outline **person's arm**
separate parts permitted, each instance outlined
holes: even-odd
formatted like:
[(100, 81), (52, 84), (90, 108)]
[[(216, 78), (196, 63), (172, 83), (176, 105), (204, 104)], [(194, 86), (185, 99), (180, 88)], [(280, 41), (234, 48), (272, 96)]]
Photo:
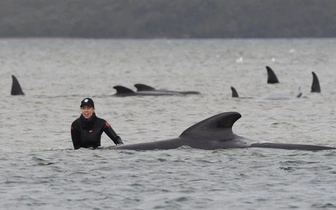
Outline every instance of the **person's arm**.
[(123, 142), (121, 138), (116, 133), (107, 121), (105, 123), (104, 131), (116, 145), (121, 144), (123, 144)]
[(75, 122), (73, 122), (71, 126), (71, 136), (73, 144), (75, 150), (79, 149), (81, 147), (80, 142), (80, 131), (78, 127), (77, 127)]

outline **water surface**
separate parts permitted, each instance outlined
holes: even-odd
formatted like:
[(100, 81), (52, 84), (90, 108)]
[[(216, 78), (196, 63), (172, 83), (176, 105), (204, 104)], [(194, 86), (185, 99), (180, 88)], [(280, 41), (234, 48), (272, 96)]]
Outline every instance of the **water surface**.
[[(1, 108), (0, 157), (0, 202), (4, 209), (292, 209), (332, 209), (336, 207), (335, 185), (335, 151), (312, 152), (269, 149), (240, 149), (207, 151), (187, 148), (165, 151), (149, 151), (145, 152), (100, 150), (73, 150), (70, 135), (70, 123), (80, 115), (79, 104), (84, 97), (92, 97), (95, 102), (97, 115), (109, 121), (126, 144), (152, 141), (177, 137), (190, 126), (210, 116), (227, 111), (238, 111), (243, 117), (234, 124), (233, 131), (237, 134), (258, 141), (313, 144), (335, 146), (334, 131), (336, 127), (334, 105), (336, 101), (335, 91), (336, 39), (206, 40), (117, 40), (49, 39), (1, 39), (0, 44)], [(135, 83), (144, 83), (159, 88), (200, 91), (202, 95), (163, 97), (131, 97), (121, 98), (113, 97), (115, 85), (123, 85), (132, 88)], [(262, 96), (275, 92), (285, 92), (294, 96), (299, 86), (303, 92), (302, 98), (289, 100), (263, 100)], [(10, 96), (11, 74), (19, 79), (26, 96)], [(271, 66), (280, 80), (280, 84), (272, 85), (266, 84), (266, 65)], [(322, 93), (310, 93), (313, 71), (319, 76)], [(253, 100), (231, 99), (231, 86), (235, 87), (242, 96), (253, 96)], [(113, 146), (112, 142), (104, 133), (102, 141), (103, 146)]]

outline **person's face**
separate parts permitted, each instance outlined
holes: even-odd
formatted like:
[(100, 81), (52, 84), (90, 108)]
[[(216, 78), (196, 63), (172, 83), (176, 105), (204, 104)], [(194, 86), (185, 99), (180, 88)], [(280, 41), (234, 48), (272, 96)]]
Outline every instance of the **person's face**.
[(93, 114), (95, 109), (92, 107), (85, 105), (81, 107), (81, 111), (85, 119), (89, 119), (91, 118)]

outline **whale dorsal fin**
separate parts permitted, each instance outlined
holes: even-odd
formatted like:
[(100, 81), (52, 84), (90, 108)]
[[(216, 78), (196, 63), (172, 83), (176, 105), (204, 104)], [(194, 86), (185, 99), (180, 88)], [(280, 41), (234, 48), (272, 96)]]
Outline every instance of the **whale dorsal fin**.
[(140, 83), (133, 85), (136, 87), (137, 91), (152, 91), (156, 89), (152, 87), (145, 84), (138, 84)]
[(268, 66), (266, 66), (268, 78), (267, 81), (268, 84), (272, 84), (279, 83), (279, 81), (276, 75), (272, 69)]
[(301, 87), (298, 87), (298, 89), (295, 97), (298, 98), (300, 98), (302, 95)]
[(12, 82), (11, 95), (26, 95), (23, 92), (21, 87), (17, 79), (13, 74), (12, 76)]
[(134, 91), (126, 87), (119, 85), (115, 86), (112, 88), (116, 89), (117, 93), (115, 94), (130, 94), (134, 93)]
[(232, 93), (232, 97), (239, 97), (238, 93), (234, 87), (231, 87)]
[(195, 124), (184, 131), (180, 136), (181, 137), (196, 137), (194, 138), (205, 136), (210, 139), (209, 134), (210, 134), (211, 138), (217, 138), (215, 139), (226, 137), (230, 138), (233, 134), (232, 129), (233, 124), (240, 118), (241, 118), (241, 114), (237, 112), (223, 112), (225, 113), (218, 114), (199, 122), (199, 123)]
[(317, 76), (314, 72), (312, 72), (313, 78), (313, 80), (311, 88), (311, 92), (321, 93), (319, 92), (321, 92), (319, 80)]

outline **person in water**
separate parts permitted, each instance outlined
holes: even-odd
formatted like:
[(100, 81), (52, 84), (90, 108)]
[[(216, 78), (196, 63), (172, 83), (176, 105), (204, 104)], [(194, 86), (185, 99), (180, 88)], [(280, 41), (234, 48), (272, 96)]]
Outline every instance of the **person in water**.
[(86, 98), (81, 101), (80, 109), (81, 107), (81, 113), (80, 117), (75, 120), (71, 125), (71, 135), (74, 149), (85, 148), (96, 148), (101, 146), (101, 136), (104, 131), (109, 137), (116, 145), (123, 144), (122, 140), (116, 133), (107, 121), (96, 116), (95, 112), (94, 101), (90, 98)]

